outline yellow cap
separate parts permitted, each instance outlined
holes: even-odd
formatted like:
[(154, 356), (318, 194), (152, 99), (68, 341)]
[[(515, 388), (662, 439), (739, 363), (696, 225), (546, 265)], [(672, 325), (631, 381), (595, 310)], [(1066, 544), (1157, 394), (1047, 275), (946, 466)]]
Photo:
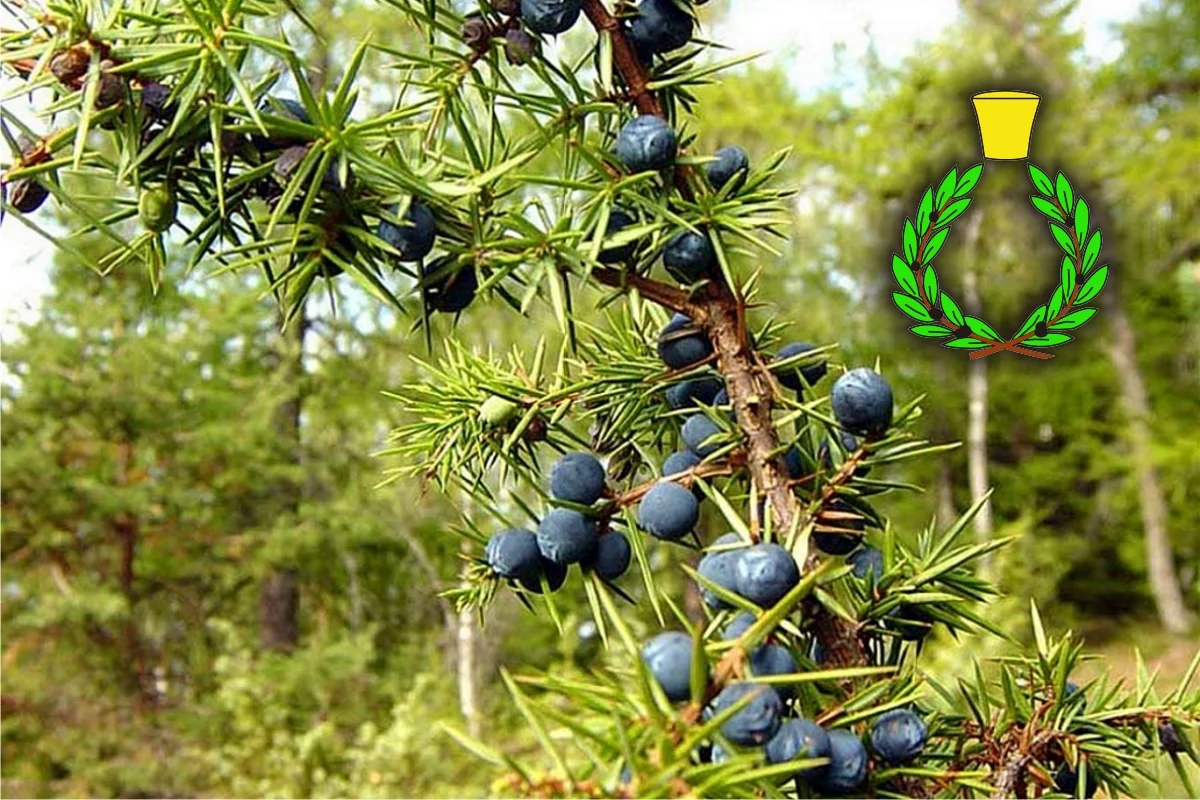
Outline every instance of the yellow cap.
[(1018, 91), (991, 91), (977, 94), (973, 97), (985, 158), (996, 160), (1015, 160), (1027, 158), (1034, 119), (1040, 100), (1037, 95)]

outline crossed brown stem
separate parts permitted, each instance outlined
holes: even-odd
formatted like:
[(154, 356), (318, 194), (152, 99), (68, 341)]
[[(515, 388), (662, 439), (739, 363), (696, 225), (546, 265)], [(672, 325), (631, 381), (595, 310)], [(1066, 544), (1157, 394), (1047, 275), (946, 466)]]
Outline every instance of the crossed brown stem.
[(973, 360), (989, 356), (993, 354), (1005, 351), (1040, 359), (1048, 359), (1053, 358), (1053, 354), (1029, 349), (1019, 345), (1020, 340), (1014, 340), (995, 344), (985, 349), (971, 352), (969, 357)]

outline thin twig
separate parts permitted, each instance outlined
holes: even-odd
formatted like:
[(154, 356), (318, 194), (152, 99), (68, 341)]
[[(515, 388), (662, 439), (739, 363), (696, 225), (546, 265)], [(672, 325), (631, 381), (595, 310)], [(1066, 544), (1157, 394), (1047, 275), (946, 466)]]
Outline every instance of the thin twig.
[(590, 22), (600, 35), (609, 34), (612, 44), (614, 62), (628, 88), (630, 98), (641, 114), (663, 116), (661, 104), (655, 94), (648, 89), (649, 75), (622, 29), (621, 22), (608, 11), (601, 0), (583, 0), (582, 10)]

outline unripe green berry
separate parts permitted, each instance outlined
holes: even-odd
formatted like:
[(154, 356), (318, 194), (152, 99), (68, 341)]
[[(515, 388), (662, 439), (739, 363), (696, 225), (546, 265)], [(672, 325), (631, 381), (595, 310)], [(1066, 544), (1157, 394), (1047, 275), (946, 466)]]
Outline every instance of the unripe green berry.
[(491, 396), (484, 401), (480, 408), (479, 416), (482, 421), (489, 426), (497, 426), (508, 422), (516, 413), (520, 407), (517, 403), (499, 396)]
[(168, 187), (164, 185), (144, 190), (139, 199), (139, 215), (144, 225), (152, 232), (160, 233), (168, 229), (175, 222), (177, 211), (177, 202), (174, 192)]

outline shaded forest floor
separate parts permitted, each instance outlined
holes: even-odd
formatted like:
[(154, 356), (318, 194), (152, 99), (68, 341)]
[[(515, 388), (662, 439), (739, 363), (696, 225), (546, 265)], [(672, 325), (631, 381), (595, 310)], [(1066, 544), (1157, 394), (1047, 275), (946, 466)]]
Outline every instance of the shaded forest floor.
[(1179, 639), (1163, 632), (1158, 626), (1149, 621), (1141, 626), (1124, 624), (1117, 628), (1100, 624), (1084, 630), (1085, 652), (1101, 656), (1101, 659), (1085, 663), (1080, 670), (1088, 680), (1106, 670), (1112, 679), (1123, 679), (1131, 684), (1136, 681), (1137, 667), (1136, 651), (1140, 651), (1150, 673), (1159, 672), (1156, 683), (1160, 688), (1174, 685), (1182, 676), (1200, 646), (1196, 640)]

